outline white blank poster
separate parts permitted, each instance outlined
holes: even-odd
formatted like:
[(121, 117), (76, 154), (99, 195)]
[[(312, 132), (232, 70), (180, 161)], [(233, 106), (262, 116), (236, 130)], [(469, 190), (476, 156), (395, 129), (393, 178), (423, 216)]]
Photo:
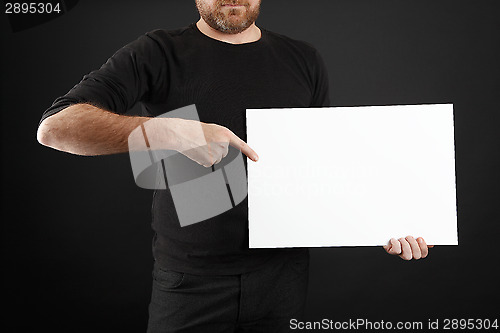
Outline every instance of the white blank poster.
[(385, 245), (391, 237), (422, 236), (428, 244), (443, 245), (458, 245), (456, 205), (453, 112), (453, 104), (426, 105), (271, 109), (247, 109), (247, 142), (259, 155), (259, 162), (248, 161), (249, 242), (251, 248), (349, 246), (366, 246)]

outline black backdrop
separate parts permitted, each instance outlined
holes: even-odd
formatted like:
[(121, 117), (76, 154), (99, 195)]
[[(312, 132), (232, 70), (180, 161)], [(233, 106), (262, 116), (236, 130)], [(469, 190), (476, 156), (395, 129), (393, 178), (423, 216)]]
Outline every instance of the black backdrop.
[[(375, 247), (313, 249), (307, 315), (308, 320), (327, 318), (339, 321), (361, 318), (377, 321), (423, 321), (439, 318), (495, 318), (498, 314), (498, 289), (499, 172), (500, 13), (498, 1), (365, 0), (319, 1), (264, 0), (258, 26), (313, 43), (322, 54), (329, 70), (333, 106), (438, 103), (454, 103), (455, 121), (459, 246), (437, 246), (426, 260), (406, 262)], [(1, 14), (2, 75), (2, 251), (3, 299), (10, 310), (3, 326), (19, 332), (47, 329), (58, 332), (145, 331), (152, 270), (150, 215), (151, 192), (135, 187), (127, 154), (102, 157), (79, 157), (46, 148), (36, 142), (36, 130), (41, 114), (57, 96), (65, 93), (87, 73), (101, 65), (117, 49), (150, 29), (183, 27), (198, 19), (194, 1), (110, 1), (82, 0), (67, 13), (46, 23), (14, 33), (5, 14)]]

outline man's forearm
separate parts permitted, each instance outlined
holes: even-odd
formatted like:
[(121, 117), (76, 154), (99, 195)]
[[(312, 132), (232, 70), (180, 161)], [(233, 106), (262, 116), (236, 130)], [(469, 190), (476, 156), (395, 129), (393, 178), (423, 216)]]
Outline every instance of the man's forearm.
[(38, 141), (44, 145), (59, 150), (80, 155), (101, 155), (121, 153), (131, 150), (176, 150), (198, 163), (207, 167), (219, 162), (228, 152), (228, 145), (235, 147), (254, 161), (258, 159), (257, 155), (246, 143), (225, 127), (215, 124), (208, 124), (197, 121), (177, 118), (168, 118), (158, 117), (154, 118), (125, 116), (112, 113), (87, 104), (75, 104), (47, 118), (40, 124), (37, 134)]
[(147, 117), (136, 117), (120, 115), (109, 112), (88, 104), (75, 104), (47, 118), (40, 124), (37, 134), (38, 141), (42, 144), (58, 150), (80, 155), (103, 155), (127, 152), (129, 150), (128, 143), (128, 138), (131, 132), (145, 122), (152, 119)]

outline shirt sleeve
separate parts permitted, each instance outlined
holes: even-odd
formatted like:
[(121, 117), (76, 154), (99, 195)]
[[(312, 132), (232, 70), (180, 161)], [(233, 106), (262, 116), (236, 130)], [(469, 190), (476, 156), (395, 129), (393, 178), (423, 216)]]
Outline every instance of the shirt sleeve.
[(164, 87), (160, 91), (165, 91), (167, 68), (164, 54), (158, 43), (146, 34), (117, 51), (101, 68), (88, 74), (65, 95), (57, 98), (52, 105), (43, 113), (41, 121), (73, 104), (86, 103), (119, 114), (125, 113), (139, 101), (147, 101), (157, 96), (160, 87)]
[(329, 80), (327, 71), (326, 66), (322, 58), (319, 53), (315, 49), (315, 61), (313, 67), (314, 92), (312, 100), (311, 107), (315, 107), (330, 106), (329, 87)]

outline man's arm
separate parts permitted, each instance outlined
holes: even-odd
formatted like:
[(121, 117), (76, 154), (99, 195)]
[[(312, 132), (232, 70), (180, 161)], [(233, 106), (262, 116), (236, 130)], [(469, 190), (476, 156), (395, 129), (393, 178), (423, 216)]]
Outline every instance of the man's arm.
[[(202, 165), (209, 166), (220, 161), (227, 153), (230, 144), (255, 161), (257, 156), (251, 148), (227, 128), (218, 125), (183, 119), (159, 117), (155, 118), (126, 116), (123, 114), (139, 101), (148, 101), (153, 97), (161, 101), (165, 98), (164, 93), (169, 86), (168, 75), (164, 52), (152, 36), (146, 34), (117, 51), (101, 68), (87, 75), (65, 95), (58, 98), (49, 109), (45, 112), (37, 133), (38, 141), (42, 144), (59, 150), (81, 155), (101, 155), (127, 152), (128, 150), (147, 149), (143, 144), (146, 137), (151, 150), (162, 149), (176, 150)], [(135, 144), (135, 138), (142, 141)]]
[(37, 136), (38, 141), (43, 145), (62, 151), (68, 152), (73, 154), (90, 156), (95, 155), (102, 155), (128, 152), (128, 137), (131, 132), (143, 123), (150, 119), (145, 117), (133, 117), (121, 115), (106, 111), (91, 105), (85, 104), (74, 104), (43, 120), (38, 129)]
[(219, 162), (227, 153), (228, 145), (234, 146), (254, 161), (258, 159), (257, 155), (247, 144), (228, 129), (222, 126), (175, 118), (155, 118), (128, 116), (112, 113), (88, 104), (74, 104), (43, 120), (38, 129), (37, 136), (39, 142), (43, 145), (59, 150), (80, 155), (101, 155), (121, 153), (134, 149), (134, 144), (129, 142), (129, 135), (136, 129), (140, 127), (146, 131), (150, 144), (159, 149), (166, 149), (179, 151), (196, 162), (207, 167)]

